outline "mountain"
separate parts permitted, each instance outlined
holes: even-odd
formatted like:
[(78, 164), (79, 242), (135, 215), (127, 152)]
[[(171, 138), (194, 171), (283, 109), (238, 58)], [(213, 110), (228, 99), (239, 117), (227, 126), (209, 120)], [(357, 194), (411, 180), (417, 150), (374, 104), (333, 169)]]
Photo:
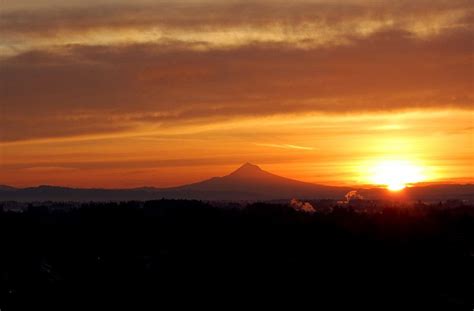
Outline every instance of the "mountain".
[(183, 199), (218, 200), (257, 200), (290, 199), (294, 197), (310, 199), (321, 198), (341, 199), (350, 188), (344, 187), (335, 187), (313, 184), (290, 179), (275, 175), (265, 171), (253, 164), (247, 163), (230, 174), (222, 177), (216, 177), (197, 183), (170, 188), (157, 188), (147, 187), (131, 189), (84, 189), (50, 186), (45, 185), (21, 189), (17, 188), (0, 188), (0, 200), (33, 201), (108, 201), (131, 200), (146, 200), (166, 198)]
[[(27, 188), (15, 188), (7, 186), (0, 186), (0, 201), (109, 201), (148, 200), (165, 198), (172, 199), (225, 200), (241, 201), (282, 200), (294, 198), (305, 199), (342, 199), (346, 193), (355, 188), (328, 186), (308, 183), (283, 177), (264, 171), (259, 167), (250, 163), (246, 163), (231, 174), (221, 177), (216, 177), (196, 183), (170, 188), (159, 188), (147, 187), (131, 189), (84, 189), (50, 186), (45, 185)], [(403, 191), (403, 198), (412, 200), (437, 201), (451, 199), (457, 199), (474, 201), (474, 185), (432, 185), (408, 188)], [(397, 198), (386, 190), (378, 188), (357, 190), (367, 199), (378, 199)]]
[(259, 167), (250, 163), (246, 163), (238, 169), (230, 174), (222, 177), (216, 177), (197, 183), (183, 186), (172, 189), (172, 191), (182, 197), (205, 199), (211, 197), (216, 200), (261, 200), (286, 199), (295, 197), (308, 199), (321, 198), (341, 199), (351, 188), (343, 187), (333, 187), (303, 182), (283, 177), (264, 171)]

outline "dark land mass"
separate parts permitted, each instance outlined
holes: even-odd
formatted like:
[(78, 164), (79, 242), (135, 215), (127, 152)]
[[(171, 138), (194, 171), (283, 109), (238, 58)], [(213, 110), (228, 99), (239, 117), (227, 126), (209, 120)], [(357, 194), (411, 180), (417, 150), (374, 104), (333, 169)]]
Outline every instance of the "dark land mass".
[(2, 254), (0, 258), (0, 307), (2, 311), (21, 310), (105, 310), (216, 309), (223, 310), (236, 309), (331, 310), (472, 310), (474, 283), (474, 208), (459, 201), (451, 204), (383, 206), (369, 210), (359, 210), (350, 205), (335, 205), (323, 212), (306, 213), (297, 211), (287, 204), (254, 203), (247, 205), (181, 200), (157, 200), (148, 202), (100, 203), (58, 203), (53, 210), (50, 205), (32, 204), (22, 213), (7, 211), (0, 212), (0, 231)]

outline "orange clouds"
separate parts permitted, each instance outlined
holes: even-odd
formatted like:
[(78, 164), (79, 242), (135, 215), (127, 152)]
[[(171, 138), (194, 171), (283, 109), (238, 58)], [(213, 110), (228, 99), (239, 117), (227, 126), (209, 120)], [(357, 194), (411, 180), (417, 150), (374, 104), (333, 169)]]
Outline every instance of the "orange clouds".
[[(50, 7), (40, 6), (19, 7), (8, 9), (8, 3), (0, 19), (0, 31), (5, 40), (17, 50), (23, 46), (44, 46), (50, 44), (109, 44), (116, 43), (185, 42), (198, 44), (201, 48), (233, 46), (258, 42), (290, 42), (301, 47), (350, 43), (352, 37), (365, 37), (381, 31), (403, 30), (422, 38), (429, 37), (443, 32), (448, 28), (467, 27), (472, 21), (473, 8), (471, 2), (466, 0), (438, 1), (348, 1), (336, 4), (330, 1), (252, 1), (182, 1), (176, 2), (136, 1), (132, 3), (123, 1), (108, 2), (100, 1), (92, 4), (71, 2)], [(25, 42), (17, 38), (25, 38)]]
[(215, 49), (207, 51), (194, 51), (181, 46), (137, 45), (111, 47), (101, 46), (77, 46), (58, 48), (49, 51), (34, 51), (3, 59), (0, 71), (0, 99), (4, 104), (5, 113), (1, 117), (3, 128), (0, 139), (7, 141), (23, 139), (114, 132), (135, 129), (147, 124), (174, 126), (184, 122), (196, 122), (229, 117), (305, 112), (325, 112), (329, 113), (396, 110), (413, 108), (454, 107), (470, 109), (473, 103), (472, 82), (472, 48), (469, 43), (472, 33), (468, 31), (451, 32), (427, 41), (415, 39), (403, 32), (378, 33), (368, 38), (354, 41), (352, 45), (320, 49), (296, 49), (289, 45), (260, 44), (230, 49)]
[(187, 120), (310, 111), (332, 112), (393, 110), (410, 108), (451, 107), (472, 108), (472, 47), (469, 43), (472, 33), (468, 31), (458, 31), (429, 40), (418, 40), (399, 32), (380, 33), (363, 40), (357, 40), (350, 46), (305, 50), (279, 45), (255, 45), (227, 50), (194, 51), (179, 46), (135, 45), (119, 47), (85, 46), (67, 47), (50, 51), (34, 51), (3, 59), (0, 71), (1, 92), (0, 98), (4, 105), (2, 140), (8, 140), (97, 133), (132, 129), (144, 123), (171, 125)]

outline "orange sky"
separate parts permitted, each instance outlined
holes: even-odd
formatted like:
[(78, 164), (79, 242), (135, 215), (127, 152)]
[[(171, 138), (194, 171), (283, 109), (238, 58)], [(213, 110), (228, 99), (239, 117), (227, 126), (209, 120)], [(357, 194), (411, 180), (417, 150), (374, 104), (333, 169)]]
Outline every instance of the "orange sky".
[(377, 163), (388, 160), (407, 161), (421, 168), (427, 182), (474, 182), (474, 41), (474, 6), (471, 1), (362, 1), (268, 1), (148, 1), (54, 1), (3, 0), (0, 15), (0, 184), (27, 186), (42, 184), (89, 187), (172, 186), (226, 174), (244, 162), (252, 162), (271, 172), (300, 180), (337, 185), (370, 183), (369, 172)]

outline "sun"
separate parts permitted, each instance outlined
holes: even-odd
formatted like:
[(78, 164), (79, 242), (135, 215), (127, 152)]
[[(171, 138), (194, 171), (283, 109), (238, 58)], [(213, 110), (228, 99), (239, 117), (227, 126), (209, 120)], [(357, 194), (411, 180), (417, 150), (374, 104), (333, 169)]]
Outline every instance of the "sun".
[(374, 184), (381, 185), (392, 191), (398, 191), (404, 189), (407, 185), (418, 182), (423, 181), (425, 178), (422, 173), (422, 168), (408, 161), (398, 160), (387, 160), (378, 162), (371, 169), (372, 173), (371, 180)]

